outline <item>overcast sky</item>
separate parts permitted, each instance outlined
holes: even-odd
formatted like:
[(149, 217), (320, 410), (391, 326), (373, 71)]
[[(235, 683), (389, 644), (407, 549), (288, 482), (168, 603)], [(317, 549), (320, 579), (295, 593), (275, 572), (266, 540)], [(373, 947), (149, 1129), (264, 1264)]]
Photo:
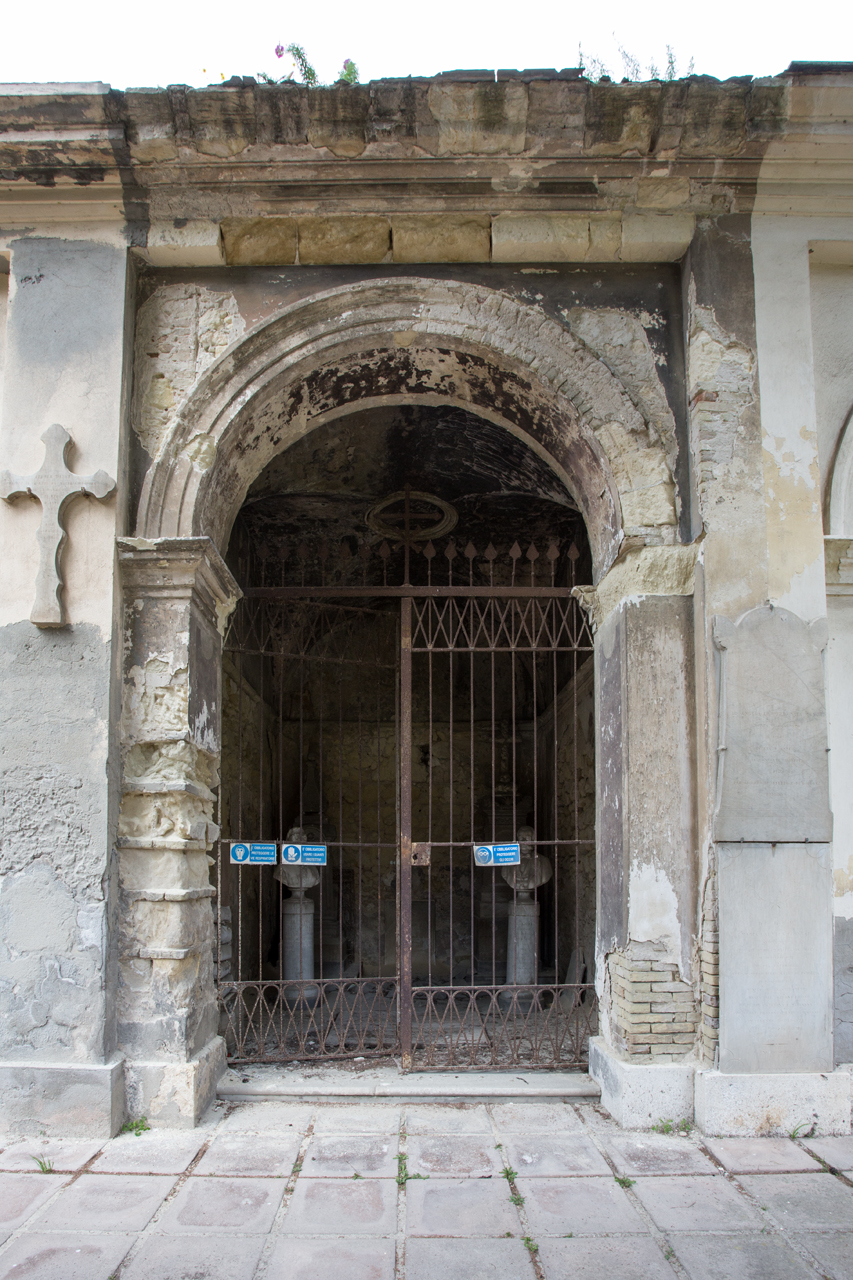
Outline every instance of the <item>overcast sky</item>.
[(717, 76), (777, 74), (792, 60), (853, 60), (853, 8), (848, 0), (776, 0), (716, 0), (712, 3), (687, 0), (617, 0), (581, 5), (551, 0), (478, 0), (428, 0), (424, 3), (382, 5), (344, 0), (319, 0), (294, 6), (262, 0), (242, 4), (233, 0), (149, 0), (135, 4), (109, 0), (41, 0), (33, 4), (6, 2), (0, 26), (0, 82), (103, 80), (118, 88), (186, 83), (200, 86), (234, 74), (281, 73), (289, 68), (274, 56), (276, 43), (300, 42), (324, 81), (333, 81), (346, 57), (356, 61), (362, 81), (385, 76), (430, 75), (450, 69), (564, 67), (577, 65), (579, 44), (587, 58), (597, 58), (615, 79), (625, 74), (619, 45), (640, 62), (644, 75), (652, 62), (664, 70), (667, 44), (675, 51), (679, 72), (685, 72), (692, 57), (696, 72)]

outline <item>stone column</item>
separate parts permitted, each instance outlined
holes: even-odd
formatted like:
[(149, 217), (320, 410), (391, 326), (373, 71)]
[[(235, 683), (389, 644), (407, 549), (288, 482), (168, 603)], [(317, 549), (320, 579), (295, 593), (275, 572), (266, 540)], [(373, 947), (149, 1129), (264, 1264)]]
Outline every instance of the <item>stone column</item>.
[[(111, 952), (114, 897), (111, 854), (117, 813), (115, 707), (111, 705), (116, 608), (114, 538), (122, 517), (124, 485), (103, 503), (79, 496), (67, 506), (62, 595), (67, 625), (42, 628), (30, 621), (40, 557), (36, 533), (42, 516), (39, 503), (25, 496), (0, 504), (0, 672), (0, 783), (3, 795), (2, 868), (0, 872), (0, 1131), (110, 1136), (123, 1122), (122, 1064), (116, 1050), (113, 1000), (115, 968)], [(0, 445), (0, 469), (31, 476), (44, 462), (43, 432), (58, 422), (72, 437), (67, 463), (76, 474), (121, 476), (128, 260), (122, 225), (65, 229), (53, 222), (30, 236), (12, 239)]]
[(601, 1085), (603, 1103), (622, 1126), (648, 1128), (662, 1117), (678, 1120), (693, 1115), (693, 1052), (700, 1020), (693, 987), (693, 961), (697, 924), (697, 852), (695, 828), (695, 712), (693, 618), (693, 548), (676, 546), (630, 551), (600, 584), (596, 596), (597, 839), (598, 843), (596, 984), (600, 1003), (600, 1035), (591, 1043), (590, 1072)]
[(121, 902), (118, 1010), (118, 1039), (126, 1058), (127, 1105), (131, 1116), (145, 1115), (152, 1125), (194, 1125), (214, 1097), (216, 1082), (225, 1065), (225, 1046), (217, 1033), (218, 1015), (213, 976), (214, 933), (209, 851), (219, 832), (213, 821), (220, 752), (222, 632), (241, 591), (208, 538), (155, 540), (120, 539), (119, 555), (124, 593), (124, 681), (121, 726), (122, 794), (118, 844)]

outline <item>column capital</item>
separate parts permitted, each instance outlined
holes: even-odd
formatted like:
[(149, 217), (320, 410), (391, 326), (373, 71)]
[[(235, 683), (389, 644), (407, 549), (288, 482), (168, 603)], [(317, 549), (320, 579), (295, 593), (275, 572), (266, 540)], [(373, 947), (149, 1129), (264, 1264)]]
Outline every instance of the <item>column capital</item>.
[(243, 593), (210, 537), (152, 539), (134, 538), (118, 538), (117, 543), (122, 584), (126, 596), (141, 595), (156, 599), (193, 599), (222, 635), (230, 615)]

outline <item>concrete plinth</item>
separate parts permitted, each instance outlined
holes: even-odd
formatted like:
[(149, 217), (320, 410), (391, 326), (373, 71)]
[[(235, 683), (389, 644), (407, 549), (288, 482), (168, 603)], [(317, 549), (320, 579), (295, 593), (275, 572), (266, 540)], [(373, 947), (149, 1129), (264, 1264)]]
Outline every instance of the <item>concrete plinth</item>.
[(302, 1001), (313, 1005), (319, 997), (319, 988), (313, 984), (314, 975), (314, 902), (304, 897), (303, 893), (298, 892), (282, 904), (283, 918), (283, 979), (301, 983), (300, 985), (285, 988), (284, 996), (289, 1005)]
[(695, 1118), (698, 1129), (709, 1136), (765, 1136), (807, 1132), (816, 1135), (850, 1134), (851, 1130), (851, 1073), (849, 1068), (840, 1068), (830, 1073), (733, 1074), (710, 1070), (697, 1069), (695, 1080)]
[(227, 1066), (225, 1041), (217, 1036), (189, 1061), (135, 1061), (125, 1063), (125, 1085), (128, 1109), (132, 1118), (145, 1116), (151, 1127), (192, 1128), (197, 1124), (215, 1098), (217, 1085)]
[(123, 1064), (120, 1058), (104, 1064), (77, 1064), (18, 1062), (0, 1063), (0, 1133), (26, 1136), (44, 1133), (64, 1137), (110, 1138), (117, 1133), (125, 1118)]
[(628, 1129), (649, 1129), (663, 1119), (677, 1122), (683, 1119), (692, 1120), (694, 1111), (694, 1080), (695, 1064), (638, 1064), (606, 1045), (600, 1037), (590, 1039), (589, 1074), (600, 1087), (602, 1104), (622, 1127)]

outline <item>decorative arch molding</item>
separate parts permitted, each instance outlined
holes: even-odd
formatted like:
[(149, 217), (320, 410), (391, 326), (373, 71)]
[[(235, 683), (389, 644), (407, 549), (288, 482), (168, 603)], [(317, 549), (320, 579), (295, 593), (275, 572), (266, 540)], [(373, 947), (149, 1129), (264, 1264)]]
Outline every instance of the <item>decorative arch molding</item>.
[(853, 537), (853, 432), (850, 425), (853, 420), (853, 406), (851, 406), (844, 419), (829, 474), (825, 495), (824, 524), (826, 533), (834, 537)]
[(468, 284), (399, 277), (334, 288), (293, 303), (230, 347), (195, 385), (147, 475), (140, 501), (136, 535), (145, 539), (208, 536), (222, 549), (249, 486), (273, 458), (309, 431), (338, 416), (376, 404), (412, 402), (457, 405), (506, 428), (535, 450), (554, 470), (579, 505), (589, 533), (597, 579), (612, 564), (624, 533), (638, 533), (665, 526), (673, 533), (677, 518), (673, 482), (664, 447), (611, 371), (581, 341), (540, 311), (498, 291)]

